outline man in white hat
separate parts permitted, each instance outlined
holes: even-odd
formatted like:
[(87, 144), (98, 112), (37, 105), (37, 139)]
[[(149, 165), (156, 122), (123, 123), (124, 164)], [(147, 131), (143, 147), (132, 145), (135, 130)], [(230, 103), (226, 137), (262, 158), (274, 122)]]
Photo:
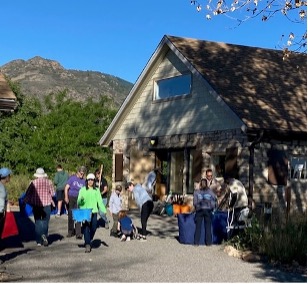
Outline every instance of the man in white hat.
[(53, 182), (49, 179), (43, 168), (38, 168), (33, 176), (37, 179), (32, 180), (27, 190), (25, 195), (24, 202), (30, 204), (33, 208), (33, 213), (35, 221), (35, 227), (36, 241), (38, 246), (45, 245), (43, 246), (48, 246), (48, 230), (51, 211), (51, 205), (55, 206), (54, 202), (52, 198), (55, 193)]

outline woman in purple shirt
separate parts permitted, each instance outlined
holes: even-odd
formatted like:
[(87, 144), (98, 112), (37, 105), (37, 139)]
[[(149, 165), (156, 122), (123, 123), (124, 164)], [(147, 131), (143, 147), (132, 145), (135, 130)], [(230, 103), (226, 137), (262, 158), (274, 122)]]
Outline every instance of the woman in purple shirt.
[(78, 208), (77, 200), (80, 188), (84, 186), (85, 186), (85, 181), (84, 176), (86, 172), (86, 168), (84, 166), (80, 166), (82, 167), (78, 168), (77, 173), (69, 178), (65, 187), (65, 201), (68, 205), (68, 232), (67, 237), (69, 238), (74, 236), (75, 234), (77, 239), (82, 239), (81, 224), (80, 222), (76, 222), (75, 229), (74, 226), (74, 222), (72, 214), (72, 209), (74, 209)]

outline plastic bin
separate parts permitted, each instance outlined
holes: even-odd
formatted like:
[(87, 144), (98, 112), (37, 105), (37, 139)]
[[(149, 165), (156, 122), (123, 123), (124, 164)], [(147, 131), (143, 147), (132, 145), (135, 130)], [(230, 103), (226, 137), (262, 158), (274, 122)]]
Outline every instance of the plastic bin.
[(81, 222), (86, 221), (90, 222), (91, 220), (92, 209), (72, 209), (72, 212), (73, 220), (77, 222)]
[(173, 205), (171, 204), (166, 204), (165, 207), (166, 214), (169, 216), (172, 216), (173, 214)]

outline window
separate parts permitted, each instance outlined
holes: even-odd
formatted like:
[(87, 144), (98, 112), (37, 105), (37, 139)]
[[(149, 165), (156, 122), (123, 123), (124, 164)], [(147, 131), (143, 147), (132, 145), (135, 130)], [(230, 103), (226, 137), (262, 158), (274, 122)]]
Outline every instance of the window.
[(223, 178), (225, 173), (225, 166), (226, 154), (212, 154), (211, 157), (211, 162), (214, 168), (213, 170), (215, 178)]
[(123, 179), (123, 154), (115, 154), (115, 179), (116, 183), (118, 181), (122, 181)]
[(305, 157), (291, 157), (290, 164), (290, 178), (293, 179), (307, 179), (307, 158)]
[(270, 149), (268, 152), (268, 182), (273, 185), (281, 185), (286, 186), (287, 184), (288, 172), (288, 160), (285, 151), (276, 149)]
[(187, 75), (183, 75), (166, 79), (159, 80), (155, 82), (154, 89), (154, 100), (158, 100), (163, 99), (190, 94), (191, 86), (191, 76), (192, 75), (188, 74)]

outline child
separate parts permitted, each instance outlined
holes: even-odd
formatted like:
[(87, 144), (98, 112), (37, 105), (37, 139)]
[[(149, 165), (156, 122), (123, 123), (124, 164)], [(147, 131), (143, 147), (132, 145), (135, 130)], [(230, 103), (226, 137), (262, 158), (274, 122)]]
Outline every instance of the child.
[(137, 232), (137, 230), (133, 223), (131, 218), (127, 216), (127, 215), (125, 210), (121, 210), (119, 213), (118, 218), (118, 231), (122, 232), (121, 241), (130, 241), (132, 236), (136, 236)]

